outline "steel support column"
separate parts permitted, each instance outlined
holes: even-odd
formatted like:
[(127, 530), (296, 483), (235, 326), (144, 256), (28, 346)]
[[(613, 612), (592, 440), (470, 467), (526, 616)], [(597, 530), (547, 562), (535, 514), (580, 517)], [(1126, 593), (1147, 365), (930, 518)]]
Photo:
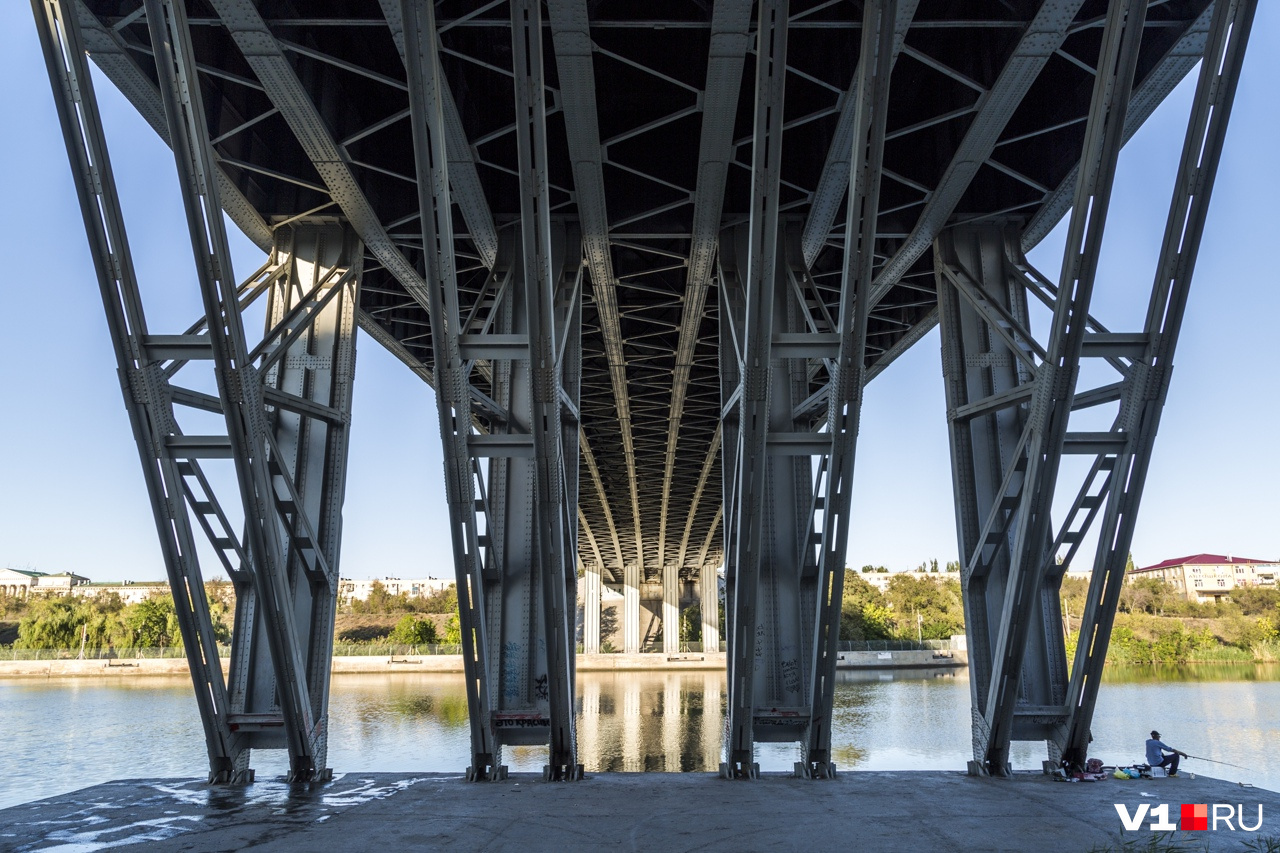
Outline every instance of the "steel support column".
[[(944, 377), (951, 444), (955, 506), (961, 552), (967, 559), (984, 541), (999, 544), (981, 570), (965, 566), (962, 578), (975, 730), (979, 732), (993, 668), (992, 647), (1002, 625), (1002, 609), (1010, 584), (1009, 520), (1027, 463), (1023, 435), (1028, 417), (1024, 404), (1031, 395), (1036, 371), (1029, 341), (1016, 332), (1030, 329), (1026, 292), (1014, 278), (1006, 257), (1007, 246), (1018, 239), (1015, 229), (993, 226), (947, 230), (939, 239), (935, 251), (941, 269), (953, 272), (964, 286), (955, 286), (944, 271), (945, 286), (938, 288)], [(1023, 681), (1025, 705), (1046, 709), (1064, 702), (1065, 655), (1057, 609), (1057, 586), (1046, 581), (1035, 606), (1028, 606), (1017, 617), (1031, 622), (1027, 635), (1041, 666), (1027, 666)], [(1035, 734), (1023, 728), (1014, 736), (1048, 740), (1053, 732), (1043, 726)], [(1007, 405), (981, 409), (982, 401), (1007, 401)], [(990, 529), (984, 524), (995, 512), (999, 519)]]
[(1143, 332), (1134, 343), (1138, 348), (1121, 387), (1119, 413), (1113, 429), (1125, 438), (1113, 458), (1109, 489), (1067, 696), (1066, 738), (1058, 743), (1068, 764), (1084, 766), (1090, 735), (1089, 731), (1144, 485), (1171, 376), (1174, 355), (1245, 52), (1258, 0), (1217, 0), (1214, 11), (1187, 130)]
[(308, 676), (315, 668), (308, 663), (308, 632), (299, 631), (289, 570), (295, 556), (308, 560), (314, 573), (331, 574), (313, 529), (305, 538), (284, 534), (281, 523), (298, 532), (309, 523), (265, 413), (261, 373), (253, 366), (241, 319), (215, 177), (215, 162), (208, 135), (184, 6), (169, 0), (146, 0), (145, 5), (161, 94), (177, 166), (209, 332), (220, 401), (227, 428), (226, 444), (234, 463), (245, 522), (244, 549), (252, 569), (255, 609), (263, 609), (261, 625), (273, 668), (272, 703), (278, 703), (280, 718), (245, 722), (244, 726), (281, 728), (290, 754), (290, 779), (304, 781), (325, 776), (326, 721), (314, 712), (323, 702), (313, 700)]
[[(1013, 227), (956, 228), (940, 238), (935, 249), (959, 539), (966, 561), (963, 579), (974, 708), (975, 772), (1006, 773), (1008, 740), (1047, 740), (1051, 765), (1082, 766), (1088, 753), (1089, 731), (1145, 479), (1172, 370), (1172, 362), (1256, 1), (1236, 0), (1215, 6), (1146, 318), (1140, 332), (1108, 330), (1087, 313), (1087, 299), (1067, 302), (1063, 296), (1083, 279), (1067, 277), (1057, 286), (1027, 263), (1020, 250), (1025, 237)], [(1102, 409), (1113, 416), (1109, 430), (1063, 431), (1059, 445), (1042, 451), (1044, 459), (1077, 454), (1090, 462), (1064, 518), (1040, 539), (1040, 559), (1028, 564), (1040, 582), (1027, 607), (1009, 609), (1025, 495), (1036, 488), (1031, 423), (1051, 413)], [(1076, 356), (1065, 365), (1077, 373), (1081, 359), (1104, 361), (1118, 374), (1080, 391), (1068, 386), (1069, 396), (1050, 401), (1054, 340), (1042, 346), (1029, 332), (1027, 296), (1053, 308), (1057, 333), (1065, 310), (1079, 323)], [(1076, 560), (1087, 537), (1097, 535), (1086, 608), (1068, 675), (1059, 598), (1062, 574)], [(1017, 679), (1011, 720), (1002, 731), (992, 726), (997, 679), (1007, 660), (997, 655), (999, 639), (1016, 630), (1023, 631), (1021, 672)], [(1083, 248), (1067, 257), (1063, 272), (1091, 276), (1097, 245), (1076, 216), (1069, 245)], [(1091, 226), (1106, 216), (1107, 158), (1096, 157), (1084, 174), (1094, 179)], [(1081, 186), (1075, 211), (1088, 210), (1088, 189)]]
[(601, 567), (599, 563), (589, 561), (584, 564), (583, 583), (583, 650), (584, 654), (599, 654), (601, 650), (601, 630), (602, 586)]
[[(562, 428), (562, 391), (564, 378), (557, 332), (579, 335), (577, 299), (560, 325), (555, 314), (565, 295), (557, 292), (564, 280), (553, 256), (553, 238), (549, 202), (545, 94), (541, 9), (539, 0), (513, 0), (511, 7), (512, 43), (515, 84), (516, 131), (521, 195), (520, 247), (521, 275), (528, 343), (529, 428), (533, 452), (532, 481), (537, 574), (541, 583), (540, 650), (545, 656), (545, 689), (539, 689), (539, 700), (546, 702), (549, 715), (550, 758), (544, 774), (548, 780), (581, 779), (581, 766), (577, 763), (574, 727), (574, 652), (570, 602), (576, 601), (577, 459), (576, 434), (572, 443), (571, 467), (567, 467), (566, 433)], [(575, 282), (580, 288), (580, 262), (570, 265)], [(560, 245), (558, 259), (564, 265), (566, 246)]]
[(866, 373), (866, 343), (890, 77), (894, 57), (896, 0), (866, 0), (864, 11), (852, 148), (843, 280), (837, 323), (838, 344), (831, 374), (825, 432), (831, 444), (813, 485), (812, 517), (805, 525), (806, 532), (819, 531), (816, 556), (810, 540), (802, 544), (803, 564), (815, 561), (817, 572), (814, 636), (806, 683), (810, 713), (802, 744), (803, 760), (795, 768), (802, 777), (828, 778), (836, 774), (830, 751), (836, 668), (856, 445)]
[(154, 339), (149, 334), (83, 42), (71, 0), (31, 0), (67, 150), (118, 367), (121, 388), (142, 467), (202, 723), (210, 766), (209, 781), (248, 781), (251, 777), (244, 737), (229, 726), (230, 704), (204, 590), (191, 522), (185, 503), (181, 462), (166, 450), (166, 440), (177, 432), (173, 400), (161, 369), (162, 356), (147, 345)]
[[(989, 230), (974, 239), (962, 231), (939, 240), (935, 249), (946, 387), (973, 695), (974, 774), (1009, 775), (1009, 741), (1033, 737), (1057, 742), (1067, 712), (1057, 593), (1061, 575), (1051, 568), (1061, 542), (1051, 529), (1050, 510), (1064, 454), (1108, 447), (1106, 441), (1090, 442), (1091, 433), (1069, 433), (1100, 249), (1146, 13), (1143, 0), (1114, 0), (1108, 10), (1082, 156), (1082, 168), (1066, 242), (1060, 283), (1051, 302), (1053, 317), (1046, 344), (1037, 343), (1030, 333), (1023, 291), (1009, 282), (1016, 238)], [(1081, 508), (1094, 503), (1097, 465), (1081, 492)]]
[(435, 370), (438, 425), (444, 449), (444, 481), (450, 520), (470, 728), (470, 763), (466, 770), (467, 780), (498, 779), (503, 775), (499, 745), (493, 729), (489, 651), (478, 515), (486, 506), (478, 497), (478, 467), (470, 439), (473, 433), (468, 365), (463, 361), (461, 317), (454, 259), (449, 177), (444, 125), (444, 81), (439, 67), (433, 6), (429, 3), (404, 2), (402, 12), (406, 72), (408, 81), (421, 226), (423, 232), (425, 273)]
[[(724, 458), (735, 460), (724, 467), (732, 478), (726, 525), (726, 575), (730, 586), (728, 679), (729, 689), (729, 718), (722, 776), (755, 778), (759, 773), (754, 754), (757, 683), (774, 701), (759, 704), (786, 706), (795, 717), (800, 699), (798, 661), (804, 652), (789, 641), (774, 650), (770, 660), (796, 668), (791, 680), (757, 679), (757, 639), (781, 639), (760, 622), (772, 623), (778, 608), (799, 604), (792, 599), (776, 603), (770, 595), (762, 613), (760, 589), (772, 590), (773, 564), (761, 556), (764, 549), (773, 545), (762, 535), (765, 522), (784, 513), (766, 510), (770, 485), (766, 444), (771, 422), (771, 346), (775, 323), (775, 294), (782, 291), (774, 282), (786, 274), (779, 248), (779, 205), (788, 8), (786, 0), (761, 0), (758, 9), (751, 209), (746, 235), (738, 234), (729, 246), (721, 245), (721, 264), (741, 270), (742, 318), (734, 349), (721, 348), (722, 376), (732, 376), (723, 384), (738, 383), (735, 426), (725, 429)], [(796, 567), (776, 567), (782, 575)], [(781, 619), (796, 622), (789, 611)], [(780, 386), (786, 388), (788, 381), (784, 372)], [(725, 407), (736, 408), (730, 396)], [(729, 356), (736, 351), (737, 365)], [(722, 278), (725, 291), (731, 284)]]
[[(181, 181), (206, 316), (180, 334), (156, 335), (148, 331), (77, 28), (60, 1), (34, 3), (46, 50), (126, 393), (209, 748), (212, 781), (250, 781), (249, 749), (288, 747), (292, 781), (327, 779), (327, 706), (354, 360), (355, 313), (363, 248), (347, 227), (333, 219), (318, 223), (301, 220), (277, 230), (271, 260), (240, 286), (234, 285), (203, 116), (183, 9), (161, 1), (147, 3), (148, 23), (156, 50), (159, 87)], [(229, 681), (222, 678), (190, 522), (202, 529), (237, 592)], [(219, 500), (201, 460), (232, 459), (240, 500), (238, 519)], [(240, 311), (267, 294), (266, 334), (250, 349)], [(192, 410), (223, 415), (227, 434), (201, 435), (184, 432), (181, 425)], [(218, 396), (177, 384), (211, 361)]]
[[(356, 314), (363, 247), (351, 228), (337, 221), (303, 221), (276, 229), (272, 265), (280, 271), (267, 290), (266, 327), (263, 342), (249, 354), (257, 357), (267, 411), (271, 494), (281, 541), (286, 543), (286, 567), (297, 645), (306, 663), (307, 698), (318, 729), (316, 765), (323, 768), (327, 746), (327, 715), (351, 407), (355, 365)], [(237, 615), (229, 674), (241, 729), (247, 731), (248, 746), (269, 748), (282, 746), (275, 719), (281, 715), (274, 691), (276, 668), (266, 652), (270, 615), (259, 603), (256, 586), (243, 580), (237, 583)]]
[[(459, 598), (472, 737), (470, 780), (503, 778), (502, 744), (549, 744), (548, 779), (579, 779), (573, 721), (574, 615), (577, 575), (578, 396), (580, 388), (581, 240), (575, 229), (551, 221), (548, 199), (543, 69), (539, 8), (528, 3), (512, 4), (512, 28), (522, 212), (519, 228), (501, 238), (485, 292), (493, 294), (485, 309), (462, 321), (453, 247), (444, 83), (439, 65), (433, 7), (428, 1), (404, 0), (402, 13), (423, 233), (440, 423)], [(476, 431), (470, 377), (473, 371), (485, 373), (503, 416), (487, 434)]]

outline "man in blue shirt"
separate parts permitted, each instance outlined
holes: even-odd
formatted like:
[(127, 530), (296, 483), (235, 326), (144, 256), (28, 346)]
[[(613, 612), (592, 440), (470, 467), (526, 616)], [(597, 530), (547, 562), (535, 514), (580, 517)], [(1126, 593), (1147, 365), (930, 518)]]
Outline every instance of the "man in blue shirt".
[[(1160, 732), (1152, 730), (1150, 739), (1146, 741), (1146, 753), (1147, 763), (1153, 767), (1168, 767), (1167, 776), (1176, 776), (1180, 757), (1187, 757), (1186, 753), (1177, 750), (1163, 743), (1160, 739)], [(1165, 756), (1166, 752), (1171, 754)]]

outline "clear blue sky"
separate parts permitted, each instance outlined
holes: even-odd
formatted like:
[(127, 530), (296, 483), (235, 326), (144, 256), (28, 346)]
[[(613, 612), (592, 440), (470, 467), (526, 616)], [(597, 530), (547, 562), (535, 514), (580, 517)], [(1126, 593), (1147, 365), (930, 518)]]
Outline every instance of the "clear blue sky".
[[(28, 3), (0, 3), (0, 113), (8, 118), (0, 142), (0, 249), (10, 271), (0, 291), (0, 566), (81, 573), (98, 580), (163, 578), (164, 572), (119, 387), (72, 183)], [(1133, 550), (1139, 565), (1200, 551), (1280, 558), (1280, 336), (1280, 277), (1273, 257), (1280, 223), (1280, 162), (1277, 158), (1280, 3), (1263, 2), (1259, 11), (1213, 203)], [(342, 573), (350, 577), (451, 575), (441, 458), (431, 390), (376, 345), (360, 338)], [(848, 562), (906, 569), (928, 559), (955, 560), (956, 550), (937, 331), (933, 332), (868, 388), (859, 449)], [(171, 154), (119, 94), (99, 78), (98, 92), (153, 331), (178, 331), (198, 314), (191, 260)], [(1139, 329), (1149, 290), (1193, 86), (1188, 77), (1132, 141), (1121, 159), (1093, 313), (1114, 329)], [(1031, 255), (1034, 263), (1056, 279), (1061, 252), (1061, 228)], [(235, 233), (235, 269), (242, 277), (261, 264), (261, 252)]]

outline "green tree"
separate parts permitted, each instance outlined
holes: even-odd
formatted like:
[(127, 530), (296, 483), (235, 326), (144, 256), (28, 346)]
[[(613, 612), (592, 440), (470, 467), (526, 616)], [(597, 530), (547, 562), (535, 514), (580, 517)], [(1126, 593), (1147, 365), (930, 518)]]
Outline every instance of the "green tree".
[[(38, 598), (30, 602), (19, 624), (16, 646), (20, 648), (73, 650), (80, 648), (82, 641), (87, 649), (98, 649), (112, 644), (119, 637), (119, 622), (115, 613), (100, 607), (95, 600), (70, 596), (51, 598)], [(114, 602), (107, 601), (108, 607)]]
[(149, 648), (182, 646), (182, 641), (173, 600), (168, 595), (151, 597), (126, 607), (121, 615), (125, 633), (119, 644), (128, 648)]
[(378, 581), (374, 581), (371, 585), (368, 597), (364, 601), (352, 600), (352, 610), (357, 613), (383, 615), (407, 612), (412, 609), (409, 605), (407, 594), (392, 595), (385, 585)]
[(432, 645), (438, 642), (436, 627), (432, 620), (420, 618), (407, 613), (393, 628), (387, 639), (393, 645), (413, 646)]
[(963, 608), (959, 580), (951, 576), (936, 579), (899, 574), (890, 579), (885, 596), (893, 609), (899, 637), (914, 640), (918, 634), (925, 639), (945, 639), (964, 630)]
[(434, 591), (423, 597), (417, 606), (421, 612), (435, 614), (449, 614), (458, 612), (458, 599), (456, 585), (452, 584), (442, 589)]
[(1156, 614), (1163, 615), (1175, 597), (1175, 593), (1171, 586), (1163, 579), (1151, 577), (1141, 577), (1124, 584), (1121, 590), (1119, 608), (1124, 612)]
[(1280, 616), (1280, 589), (1254, 586), (1244, 586), (1231, 591), (1231, 597), (1245, 615)]
[(444, 643), (450, 645), (460, 645), (462, 636), (459, 616), (455, 613), (449, 617), (446, 623), (444, 639)]
[(700, 603), (694, 603), (682, 611), (680, 617), (680, 638), (681, 642), (693, 643), (702, 642), (702, 617)]
[(880, 591), (874, 586), (854, 572), (846, 569), (843, 590), (840, 629), (840, 640), (851, 641), (881, 640), (892, 638), (892, 615)]

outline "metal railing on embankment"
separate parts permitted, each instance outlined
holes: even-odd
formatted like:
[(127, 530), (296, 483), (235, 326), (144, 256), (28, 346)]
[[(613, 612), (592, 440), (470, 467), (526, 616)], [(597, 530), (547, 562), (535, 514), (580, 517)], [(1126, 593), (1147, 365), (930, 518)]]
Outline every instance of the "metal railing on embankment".
[[(180, 647), (125, 649), (87, 649), (83, 650), (0, 648), (0, 660), (31, 661), (82, 660), (124, 661), (144, 659), (178, 659), (186, 657), (184, 649)], [(371, 643), (367, 644), (339, 644), (334, 647), (334, 657), (394, 657), (410, 655), (461, 655), (461, 646), (454, 644), (439, 644), (415, 646)], [(230, 645), (218, 645), (219, 657), (226, 658), (230, 657)]]
[(922, 641), (902, 640), (850, 641), (840, 641), (838, 645), (838, 652), (876, 651), (947, 651), (962, 650), (963, 645), (951, 639), (944, 640), (926, 640)]
[[(42, 661), (47, 660), (102, 660), (173, 659), (185, 657), (184, 648), (174, 647), (123, 649), (110, 648), (81, 650), (0, 648), (0, 660)], [(457, 655), (461, 654), (461, 646), (456, 644), (405, 645), (381, 643), (348, 643), (334, 645), (334, 657), (377, 657)], [(877, 641), (841, 641), (837, 649), (841, 652), (920, 651), (943, 651), (960, 650), (963, 645), (953, 640), (881, 640)], [(680, 643), (680, 653), (699, 653), (703, 651), (702, 643)], [(219, 656), (225, 658), (230, 656), (230, 646), (218, 645)], [(578, 643), (577, 652), (582, 653), (584, 648)], [(648, 651), (662, 651), (660, 646)]]
[(413, 655), (431, 656), (440, 655), (461, 655), (461, 646), (457, 644), (434, 644), (413, 646), (377, 643), (366, 644), (335, 644), (334, 649), (334, 657), (367, 657), (386, 656), (393, 657)]
[[(176, 659), (185, 657), (183, 646), (175, 647), (120, 649), (113, 648), (80, 650), (0, 648), (0, 660), (31, 661), (76, 660), (103, 660)], [(230, 657), (230, 645), (218, 645), (219, 657)]]

